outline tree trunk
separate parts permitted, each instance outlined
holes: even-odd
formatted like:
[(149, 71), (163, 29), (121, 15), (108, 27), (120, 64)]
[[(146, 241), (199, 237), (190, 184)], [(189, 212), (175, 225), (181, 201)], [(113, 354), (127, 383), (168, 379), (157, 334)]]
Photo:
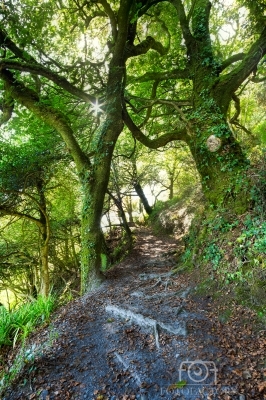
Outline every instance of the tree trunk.
[(129, 222), (130, 224), (134, 224), (133, 213), (132, 201), (132, 197), (130, 194), (128, 197), (127, 209), (126, 211), (128, 212), (129, 218)]
[(108, 191), (109, 196), (112, 198), (119, 212), (120, 218), (121, 216), (123, 226), (127, 236), (128, 240), (129, 243), (132, 244), (132, 233), (129, 226), (126, 216), (123, 206), (119, 191), (117, 191), (117, 198), (110, 192)]
[(133, 185), (135, 190), (138, 195), (145, 210), (148, 215), (152, 215), (151, 214), (153, 210), (151, 206), (150, 206), (148, 201), (141, 186), (138, 182), (135, 182)]
[(50, 278), (49, 274), (48, 257), (48, 241), (45, 239), (44, 241), (44, 235), (42, 235), (42, 240), (43, 242), (41, 246), (40, 253), (41, 264), (40, 273), (40, 295), (45, 296), (43, 297), (48, 297), (50, 290)]
[(188, 143), (199, 173), (201, 177), (203, 192), (211, 207), (221, 206), (227, 208), (231, 211), (241, 214), (247, 210), (249, 202), (249, 185), (246, 172), (248, 166), (248, 162), (239, 144), (234, 137), (226, 121), (217, 113), (210, 116), (209, 121), (204, 114), (201, 119), (193, 122), (196, 127), (194, 131), (194, 135), (190, 137)]
[(41, 178), (37, 180), (36, 185), (38, 191), (39, 197), (39, 208), (41, 228), (40, 229), (41, 236), (40, 259), (40, 294), (45, 297), (48, 297), (50, 290), (50, 278), (48, 261), (49, 247), (50, 231), (49, 222), (49, 218), (47, 214), (46, 203), (46, 199), (44, 191), (44, 183)]
[[(94, 158), (94, 164), (89, 171), (86, 171), (80, 176), (83, 190), (83, 205), (81, 223), (81, 239), (82, 243), (81, 248), (81, 294), (98, 287), (104, 279), (104, 276), (101, 272), (101, 257), (103, 238), (101, 227), (101, 220), (104, 201), (109, 179), (113, 150), (118, 137), (123, 128), (121, 116), (121, 108), (115, 115), (112, 107), (112, 111), (106, 115), (106, 119), (101, 132), (98, 143), (98, 150)], [(110, 101), (110, 105), (113, 106), (113, 102)]]
[(170, 175), (169, 178), (170, 183), (169, 186), (169, 200), (172, 200), (174, 196), (174, 174), (170, 174), (172, 175), (168, 174)]

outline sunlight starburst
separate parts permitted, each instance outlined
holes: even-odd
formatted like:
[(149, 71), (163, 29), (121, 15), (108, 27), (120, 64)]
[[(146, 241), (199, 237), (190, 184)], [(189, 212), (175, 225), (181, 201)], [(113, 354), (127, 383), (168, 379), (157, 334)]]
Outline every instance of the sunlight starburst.
[(95, 103), (92, 103), (91, 106), (94, 116), (97, 117), (98, 114), (103, 113), (102, 105), (103, 107), (104, 103), (99, 103), (98, 98), (96, 98)]

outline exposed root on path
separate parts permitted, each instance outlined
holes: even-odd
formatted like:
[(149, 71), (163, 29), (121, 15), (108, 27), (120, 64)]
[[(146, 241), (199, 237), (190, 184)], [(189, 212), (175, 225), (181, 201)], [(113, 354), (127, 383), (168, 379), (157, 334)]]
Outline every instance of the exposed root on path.
[[(172, 275), (173, 263), (169, 261), (169, 255), (176, 251), (177, 244), (174, 239), (154, 236), (147, 230), (141, 230), (138, 235), (136, 247), (126, 259), (106, 274), (107, 280), (100, 288), (68, 304), (56, 313), (51, 326), (57, 337), (49, 347), (44, 345), (49, 338), (49, 328), (43, 328), (29, 339), (27, 347), (40, 346), (44, 351), (25, 364), (16, 382), (2, 396), (3, 400), (138, 400), (171, 400), (176, 399), (199, 400), (264, 400), (266, 361), (265, 355), (266, 349), (265, 331), (254, 330), (254, 313), (240, 306), (235, 306), (235, 312), (226, 320), (221, 319), (221, 315), (226, 315), (226, 306), (220, 305), (206, 294), (202, 296), (193, 295), (194, 282), (192, 275)], [(196, 368), (196, 360), (207, 373), (206, 378), (201, 376)], [(6, 373), (12, 359), (12, 355), (7, 360)], [(177, 383), (180, 379), (185, 382), (182, 387)]]

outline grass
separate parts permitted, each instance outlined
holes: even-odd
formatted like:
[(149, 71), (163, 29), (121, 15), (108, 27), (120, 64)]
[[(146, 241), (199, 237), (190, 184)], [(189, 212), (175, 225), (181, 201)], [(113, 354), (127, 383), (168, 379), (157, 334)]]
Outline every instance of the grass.
[(9, 312), (4, 307), (0, 307), (0, 346), (7, 345), (11, 345), (15, 346), (16, 343), (26, 338), (37, 326), (46, 321), (49, 320), (50, 315), (55, 306), (55, 298), (52, 296), (46, 297), (39, 296), (37, 300), (24, 304), (17, 308)]

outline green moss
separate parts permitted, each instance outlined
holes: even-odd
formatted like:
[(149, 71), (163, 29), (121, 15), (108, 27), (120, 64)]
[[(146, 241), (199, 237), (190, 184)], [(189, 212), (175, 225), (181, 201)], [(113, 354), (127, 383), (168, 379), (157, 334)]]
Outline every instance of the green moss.
[(182, 258), (183, 269), (185, 267), (189, 269), (194, 268), (200, 278), (200, 290), (207, 293), (219, 291), (220, 295), (229, 291), (236, 301), (246, 305), (256, 310), (264, 315), (266, 311), (266, 270), (265, 265), (266, 243), (266, 221), (254, 211), (247, 212), (240, 216), (235, 213), (222, 208), (207, 208), (202, 214), (198, 214), (191, 227), (190, 232), (185, 241), (186, 245), (186, 250)]

